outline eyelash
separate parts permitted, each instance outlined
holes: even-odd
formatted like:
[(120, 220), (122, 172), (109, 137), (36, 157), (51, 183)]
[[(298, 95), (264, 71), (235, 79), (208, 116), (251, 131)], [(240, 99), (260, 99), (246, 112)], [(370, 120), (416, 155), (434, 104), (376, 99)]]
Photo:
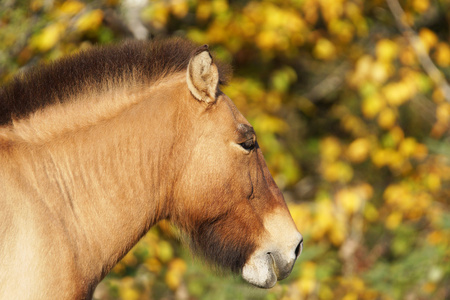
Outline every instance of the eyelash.
[(242, 148), (248, 151), (250, 151), (254, 149), (256, 144), (256, 141), (254, 139), (250, 139), (244, 142), (239, 144)]

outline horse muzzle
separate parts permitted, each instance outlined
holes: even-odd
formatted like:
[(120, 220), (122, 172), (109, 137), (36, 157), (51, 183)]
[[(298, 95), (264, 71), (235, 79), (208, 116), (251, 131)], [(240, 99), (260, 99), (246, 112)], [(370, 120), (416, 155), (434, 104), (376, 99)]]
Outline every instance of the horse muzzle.
[(272, 249), (268, 248), (264, 250), (263, 249), (255, 251), (250, 257), (242, 270), (242, 276), (244, 280), (260, 288), (270, 288), (274, 286), (278, 280), (281, 280), (287, 277), (291, 272), (296, 260), (302, 252), (303, 244), (302, 236), (298, 233), (296, 239), (295, 246), (287, 247), (286, 251), (282, 251), (278, 249)]

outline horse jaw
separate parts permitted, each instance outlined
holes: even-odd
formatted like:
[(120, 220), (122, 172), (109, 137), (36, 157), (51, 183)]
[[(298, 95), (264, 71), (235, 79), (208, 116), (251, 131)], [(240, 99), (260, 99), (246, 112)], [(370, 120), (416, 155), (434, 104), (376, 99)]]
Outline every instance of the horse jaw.
[(262, 239), (260, 245), (249, 258), (242, 269), (242, 277), (249, 283), (261, 288), (270, 288), (274, 286), (278, 280), (286, 278), (291, 272), (296, 260), (301, 253), (303, 245), (302, 244), (303, 239), (301, 235), (297, 230), (295, 225), (290, 216), (281, 211), (279, 211), (266, 217), (264, 222), (266, 233)]

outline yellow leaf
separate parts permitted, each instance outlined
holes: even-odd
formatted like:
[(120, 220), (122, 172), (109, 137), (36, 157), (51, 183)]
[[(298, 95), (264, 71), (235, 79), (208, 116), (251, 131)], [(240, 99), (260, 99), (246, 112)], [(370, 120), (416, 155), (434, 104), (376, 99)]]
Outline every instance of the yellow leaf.
[(404, 185), (398, 184), (390, 184), (385, 190), (383, 194), (383, 198), (384, 198), (387, 204), (394, 205), (398, 204), (401, 200), (407, 197), (408, 192), (406, 189)]
[(395, 230), (399, 225), (403, 218), (401, 213), (399, 212), (392, 212), (386, 219), (385, 224), (387, 228), (391, 230)]
[(436, 283), (432, 282), (427, 282), (421, 285), (423, 286), (421, 287), (422, 291), (428, 294), (432, 294), (436, 289), (437, 286)]
[(154, 227), (145, 235), (144, 239), (150, 244), (156, 244), (160, 239), (159, 235), (155, 227)]
[(337, 19), (335, 19), (330, 22), (328, 27), (330, 32), (331, 33), (337, 36), (340, 41), (344, 43), (347, 43), (351, 41), (353, 37), (354, 33), (354, 27), (349, 21), (345, 20)]
[(214, 22), (209, 28), (207, 33), (207, 37), (209, 41), (216, 43), (225, 43), (229, 41), (229, 31), (221, 24), (217, 22)]
[(182, 275), (179, 273), (173, 270), (169, 269), (165, 276), (165, 281), (167, 285), (170, 289), (175, 290), (179, 287), (180, 284), (182, 279)]
[(172, 269), (181, 274), (185, 273), (187, 269), (187, 265), (185, 261), (180, 258), (176, 258), (172, 260), (169, 265), (169, 269)]
[(393, 127), (395, 125), (396, 121), (396, 115), (394, 111), (390, 108), (386, 107), (381, 112), (378, 118), (378, 123), (382, 129), (389, 129)]
[(414, 154), (413, 152), (413, 157), (418, 160), (422, 160), (425, 159), (428, 154), (428, 148), (423, 144), (418, 144), (416, 147)]
[(349, 278), (350, 280), (351, 286), (353, 290), (353, 291), (358, 292), (364, 292), (366, 288), (364, 280), (358, 277), (354, 276), (353, 276)]
[(210, 16), (212, 11), (212, 7), (209, 2), (206, 2), (200, 1), (197, 6), (196, 11), (196, 18), (203, 21), (208, 19)]
[(419, 13), (423, 13), (428, 10), (429, 6), (429, 1), (427, 0), (413, 0), (412, 4), (415, 11)]
[(427, 193), (422, 192), (417, 194), (413, 196), (415, 198), (410, 197), (409, 201), (412, 204), (406, 207), (402, 207), (405, 213), (405, 217), (409, 218), (411, 220), (419, 220), (427, 211), (429, 207), (433, 200), (432, 200), (431, 196)]
[(150, 258), (145, 261), (144, 264), (147, 268), (150, 271), (156, 274), (157, 274), (161, 271), (162, 267), (162, 265), (160, 261), (158, 259), (154, 258)]
[(334, 58), (336, 53), (336, 49), (333, 43), (328, 40), (324, 38), (320, 38), (317, 42), (313, 50), (313, 54), (317, 59), (326, 60), (330, 60)]
[(402, 129), (398, 126), (394, 126), (389, 132), (389, 137), (392, 141), (394, 146), (397, 146), (404, 138), (404, 133)]
[(321, 281), (320, 288), (318, 294), (320, 300), (334, 300), (335, 298), (335, 294), (331, 288), (327, 286), (322, 282)]
[(384, 82), (389, 78), (390, 74), (390, 65), (384, 62), (378, 61), (377, 61), (372, 65), (372, 69), (369, 75), (372, 80), (376, 83), (380, 84)]
[(173, 290), (177, 289), (182, 281), (183, 275), (186, 271), (187, 267), (186, 263), (181, 259), (179, 258), (175, 258), (175, 259), (171, 261), (169, 265), (169, 269), (165, 276), (165, 281), (169, 288)]
[(415, 152), (417, 147), (417, 142), (414, 138), (410, 137), (405, 139), (400, 143), (399, 147), (399, 151), (404, 157), (408, 157), (412, 156)]
[(441, 187), (441, 177), (434, 173), (431, 173), (426, 176), (426, 184), (429, 190), (433, 192), (438, 191)]
[(39, 11), (44, 5), (44, 1), (42, 0), (31, 0), (29, 6), (30, 9), (35, 12)]
[(316, 263), (315, 263), (311, 261), (306, 261), (308, 262), (305, 262), (302, 268), (301, 277), (302, 278), (304, 279), (309, 278), (315, 278), (316, 276), (317, 267)]
[(445, 101), (445, 98), (443, 94), (441, 89), (435, 89), (433, 92), (432, 97), (433, 101), (437, 104), (441, 103)]
[(311, 237), (316, 240), (320, 240), (328, 230), (332, 227), (334, 223), (334, 219), (332, 214), (333, 210), (333, 206), (330, 199), (326, 198), (327, 199), (321, 199), (317, 204), (317, 211), (320, 213), (317, 213), (312, 224), (311, 233)]
[(103, 12), (99, 9), (91, 11), (85, 14), (79, 18), (75, 25), (76, 26), (78, 30), (83, 31), (93, 30), (94, 31), (98, 29), (98, 28), (101, 24), (103, 20)]
[(125, 264), (121, 262), (117, 263), (119, 264), (116, 264), (112, 270), (112, 272), (118, 274), (122, 274), (125, 270)]
[(362, 200), (360, 196), (354, 191), (350, 189), (341, 189), (336, 195), (336, 200), (348, 215), (354, 214), (355, 213), (361, 208), (362, 204)]
[(188, 8), (188, 4), (186, 0), (173, 0), (171, 1), (171, 5), (170, 7), (171, 11), (176, 17), (181, 18), (185, 17), (188, 12), (189, 6)]
[(379, 215), (377, 209), (372, 205), (373, 204), (367, 203), (364, 208), (364, 215), (365, 219), (371, 222), (373, 222), (377, 220)]
[(405, 163), (405, 157), (400, 154), (399, 152), (395, 151), (393, 151), (391, 155), (388, 158), (388, 163), (391, 169), (392, 169), (396, 171), (402, 171), (403, 168)]
[(363, 121), (358, 117), (349, 113), (345, 113), (341, 118), (341, 124), (344, 129), (349, 132), (354, 136), (366, 136), (368, 133), (366, 125), (364, 121)]
[(130, 277), (126, 277), (122, 279), (122, 284), (119, 290), (120, 298), (126, 300), (137, 300), (141, 297), (140, 296), (139, 292), (133, 287), (134, 283), (134, 279)]
[(342, 148), (338, 139), (334, 137), (329, 137), (322, 139), (320, 142), (320, 153), (323, 160), (328, 161), (335, 161), (340, 155), (342, 151)]
[(390, 40), (386, 39), (381, 39), (383, 40), (378, 41), (375, 49), (377, 58), (381, 61), (389, 63), (395, 58), (397, 54), (398, 48), (396, 43)]
[(275, 45), (276, 35), (274, 31), (265, 30), (258, 34), (257, 38), (256, 36), (256, 41), (259, 47), (266, 50), (272, 49)]
[(341, 299), (344, 300), (357, 300), (358, 298), (358, 294), (353, 292), (351, 292), (347, 294)]
[(329, 237), (331, 242), (336, 246), (341, 246), (344, 241), (347, 235), (347, 229), (345, 225), (342, 221), (338, 220), (340, 221), (334, 223), (334, 225), (330, 228)]
[(422, 43), (426, 51), (429, 52), (431, 48), (435, 46), (438, 41), (438, 38), (435, 33), (427, 28), (424, 28), (420, 30), (419, 35), (420, 40)]
[(55, 46), (59, 41), (66, 28), (66, 26), (60, 23), (54, 23), (44, 28), (39, 34), (32, 37), (30, 43), (31, 47), (40, 51), (44, 52), (49, 50)]
[(128, 266), (135, 266), (137, 264), (137, 260), (131, 250), (124, 258), (123, 256), (122, 262), (126, 264)]
[(373, 59), (370, 55), (364, 55), (358, 59), (356, 63), (356, 66), (354, 71), (349, 78), (349, 81), (351, 85), (358, 87), (368, 78), (369, 74), (371, 74)]
[(378, 167), (382, 167), (387, 165), (397, 171), (401, 171), (404, 166), (405, 161), (403, 156), (401, 155), (393, 149), (378, 149), (374, 151), (371, 158), (374, 165)]
[(450, 103), (445, 102), (440, 104), (439, 104), (436, 109), (436, 117), (438, 122), (444, 124), (446, 124), (450, 122)]
[(351, 166), (341, 161), (337, 161), (332, 163), (328, 164), (325, 165), (323, 175), (326, 180), (330, 182), (340, 182), (345, 183), (350, 181), (353, 177), (353, 170)]
[(317, 284), (315, 279), (311, 278), (302, 279), (303, 279), (298, 280), (296, 285), (299, 290), (300, 291), (301, 291), (303, 295), (308, 295), (313, 293), (315, 289)]
[(375, 166), (380, 167), (378, 168), (385, 166), (390, 162), (390, 158), (393, 154), (395, 151), (391, 149), (377, 149), (372, 155), (371, 159)]
[(370, 143), (368, 139), (364, 138), (359, 138), (352, 142), (349, 146), (346, 152), (347, 157), (351, 162), (358, 163), (362, 162), (368, 158), (370, 147)]
[(60, 10), (63, 13), (69, 15), (75, 15), (81, 11), (85, 6), (85, 4), (75, 0), (68, 0), (70, 1), (66, 1), (61, 5)]
[(175, 230), (173, 226), (170, 222), (171, 221), (165, 220), (163, 220), (159, 222), (158, 225), (161, 230), (166, 236), (173, 237), (175, 236)]
[(138, 300), (140, 297), (140, 295), (138, 291), (132, 288), (124, 288), (126, 289), (122, 289), (120, 293), (121, 297), (121, 299), (128, 300)]
[(405, 82), (399, 82), (397, 83), (391, 83), (385, 86), (382, 91), (390, 106), (399, 106), (410, 99), (415, 91), (414, 90), (411, 85)]
[(321, 5), (321, 10), (323, 17), (326, 21), (326, 22), (330, 22), (331, 20), (336, 19), (340, 16), (341, 16), (343, 12), (343, 8), (342, 1), (329, 1), (325, 0), (327, 1), (318, 1)]
[(135, 300), (139, 299), (139, 292), (131, 288), (124, 288), (126, 289), (122, 289), (120, 293), (121, 297), (121, 299), (128, 300)]
[(370, 184), (366, 183), (361, 183), (354, 188), (355, 192), (359, 194), (359, 196), (366, 200), (370, 199), (373, 195), (373, 188)]
[[(285, 11), (285, 18), (290, 21), (286, 22), (282, 22), (282, 26), (285, 26), (288, 31), (292, 34), (294, 35), (290, 38), (295, 39), (295, 34), (300, 36), (300, 34), (305, 27), (305, 25), (304, 21), (300, 16), (299, 14), (294, 11)], [(302, 37), (300, 40), (303, 41)]]
[(369, 119), (373, 118), (385, 107), (386, 103), (386, 102), (382, 97), (377, 94), (376, 94), (372, 96), (364, 99), (362, 103), (362, 111), (365, 117)]
[(355, 20), (356, 20), (362, 17), (361, 12), (361, 8), (356, 3), (352, 2), (346, 2), (345, 4), (345, 8), (346, 14), (350, 19)]
[(283, 13), (285, 12), (277, 6), (273, 5), (274, 4), (264, 3), (266, 4), (262, 4), (263, 10), (264, 22), (267, 27), (267, 28), (278, 29), (280, 30), (284, 28), (286, 21), (287, 14)]
[(267, 133), (277, 133), (286, 131), (288, 127), (287, 123), (283, 120), (272, 115), (266, 114), (261, 114), (255, 122), (254, 124), (259, 130), (259, 131)]
[(442, 231), (439, 231), (438, 230), (431, 232), (427, 237), (427, 242), (432, 245), (437, 245), (442, 243), (444, 239), (444, 235)]
[(223, 14), (228, 10), (228, 2), (225, 0), (213, 0), (212, 3), (212, 5), (214, 13), (218, 15)]
[(449, 129), (449, 124), (440, 122), (436, 122), (433, 126), (430, 134), (431, 136), (432, 137), (438, 139)]
[(438, 65), (444, 68), (450, 66), (450, 47), (448, 44), (444, 43), (439, 43), (436, 48), (436, 51), (434, 55), (435, 60)]
[(298, 228), (305, 227), (312, 229), (313, 218), (311, 210), (309, 205), (301, 204), (292, 204), (288, 206), (292, 216), (292, 217)]
[(332, 220), (329, 215), (326, 215), (321, 213), (316, 217), (314, 221), (313, 226), (311, 229), (311, 237), (315, 240), (319, 240), (323, 238), (323, 237), (326, 233), (331, 227), (333, 225)]
[(163, 240), (158, 243), (157, 251), (158, 257), (163, 263), (167, 262), (171, 260), (174, 254), (173, 251), (173, 249), (170, 243), (166, 241)]
[(167, 6), (165, 1), (152, 1), (150, 6), (149, 6), (143, 10), (142, 15), (143, 19), (151, 23), (154, 28), (158, 29), (164, 28), (168, 20), (169, 16), (169, 9)]
[(407, 66), (411, 66), (417, 64), (416, 56), (413, 49), (410, 47), (406, 47), (404, 50), (403, 48), (399, 55), (400, 60), (402, 63), (403, 64)]

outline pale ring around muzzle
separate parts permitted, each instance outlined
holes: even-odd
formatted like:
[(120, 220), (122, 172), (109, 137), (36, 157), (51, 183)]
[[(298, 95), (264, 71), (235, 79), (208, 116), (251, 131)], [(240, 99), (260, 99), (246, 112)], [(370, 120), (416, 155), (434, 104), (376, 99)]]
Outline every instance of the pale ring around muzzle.
[(242, 276), (244, 280), (260, 288), (272, 288), (276, 283), (276, 282), (285, 278), (291, 273), (296, 260), (302, 252), (303, 246), (303, 238), (299, 232), (295, 240), (296, 240), (296, 246), (292, 248), (292, 245), (288, 251), (282, 251), (279, 249), (269, 249), (270, 251), (258, 250), (252, 254), (242, 270)]

